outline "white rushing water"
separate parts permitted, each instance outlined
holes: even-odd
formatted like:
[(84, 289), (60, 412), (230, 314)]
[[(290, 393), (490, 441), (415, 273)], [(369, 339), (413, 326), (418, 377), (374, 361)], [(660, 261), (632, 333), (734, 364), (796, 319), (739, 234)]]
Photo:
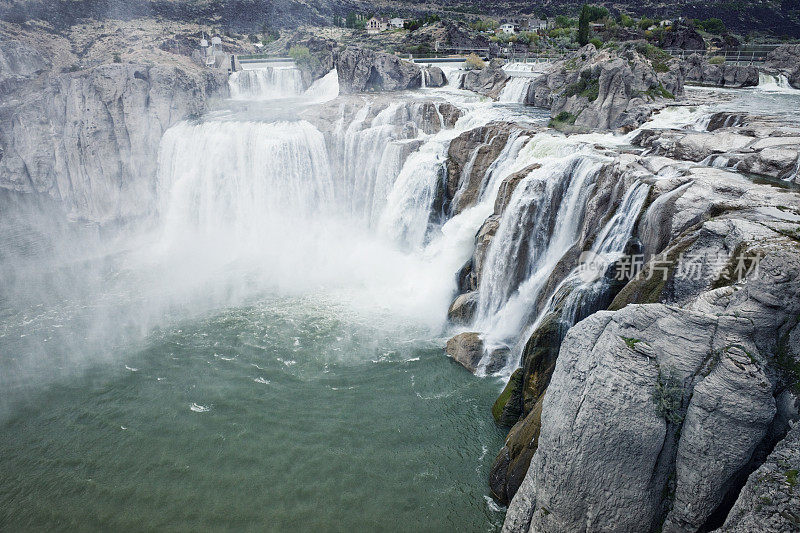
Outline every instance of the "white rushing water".
[(759, 72), (759, 82), (757, 89), (765, 92), (782, 93), (792, 94), (800, 92), (800, 90), (794, 89), (790, 84), (787, 77), (782, 74), (775, 75), (762, 72)]
[(524, 77), (511, 77), (502, 90), (499, 96), (499, 101), (503, 103), (524, 103), (532, 78)]
[(286, 66), (282, 65), (248, 70), (243, 70), (232, 73), (229, 78), (229, 86), (231, 97), (236, 100), (252, 100), (286, 98), (300, 95), (303, 91), (303, 86), (300, 71), (294, 66)]
[(484, 342), (489, 350), (513, 343), (523, 327), (531, 320), (532, 304), (536, 302), (554, 267), (567, 251), (577, 240), (585, 209), (586, 199), (592, 192), (594, 180), (603, 164), (590, 156), (575, 155), (545, 162), (541, 168), (533, 170), (516, 188), (487, 253), (479, 284), (476, 324), (484, 334)]
[(302, 95), (308, 99), (310, 103), (319, 104), (327, 102), (336, 98), (339, 94), (338, 74), (335, 68), (321, 78), (313, 82), (311, 86)]

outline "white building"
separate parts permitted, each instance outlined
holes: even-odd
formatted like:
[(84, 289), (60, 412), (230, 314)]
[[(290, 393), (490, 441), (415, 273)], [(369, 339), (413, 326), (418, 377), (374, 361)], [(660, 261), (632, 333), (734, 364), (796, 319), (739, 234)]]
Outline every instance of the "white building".
[(512, 23), (505, 23), (500, 26), (500, 31), (503, 33), (510, 34), (514, 34), (516, 31), (516, 25)]
[(547, 20), (536, 18), (532, 18), (528, 20), (528, 24), (527, 26), (529, 31), (545, 30), (549, 29), (551, 25), (549, 21)]
[(398, 29), (402, 29), (404, 27), (405, 19), (400, 18), (398, 17), (394, 17), (389, 20), (389, 26), (392, 28)]
[(367, 21), (366, 26), (366, 31), (369, 33), (377, 33), (388, 29), (388, 19), (381, 17), (372, 17)]

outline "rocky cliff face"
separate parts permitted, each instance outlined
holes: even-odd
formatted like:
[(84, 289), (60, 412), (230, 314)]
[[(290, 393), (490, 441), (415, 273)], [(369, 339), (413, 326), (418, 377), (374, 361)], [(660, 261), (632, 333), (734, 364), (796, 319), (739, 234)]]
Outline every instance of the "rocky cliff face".
[[(748, 475), (760, 464), (789, 427), (788, 420), (796, 416), (795, 398), (789, 389), (796, 381), (797, 356), (790, 340), (797, 334), (800, 288), (794, 273), (800, 269), (800, 253), (794, 233), (800, 203), (795, 196), (719, 170), (687, 168), (683, 177), (657, 181), (637, 231), (650, 262), (621, 290), (607, 311), (594, 314), (569, 330), (555, 357), (552, 351), (539, 354), (539, 383), (547, 387), (517, 432), (528, 426), (522, 445), (534, 450), (529, 469), (509, 509), (504, 531), (559, 531), (588, 529), (624, 531), (695, 531), (719, 527)], [(548, 334), (546, 322), (528, 343)], [(659, 164), (645, 159), (636, 164), (655, 169)], [(511, 430), (509, 453), (517, 441)]]
[(10, 88), (0, 108), (0, 145), (2, 152), (0, 163), (0, 186), (17, 191), (46, 194), (62, 202), (72, 217), (101, 223), (145, 214), (152, 208), (159, 141), (164, 131), (179, 121), (201, 113), (208, 108), (208, 99), (227, 90), (226, 73), (212, 70), (126, 63), (101, 65), (84, 71), (61, 74), (42, 71), (47, 62), (29, 45), (3, 43), (4, 67), (0, 76), (4, 88)]
[(693, 54), (686, 61), (686, 79), (697, 84), (719, 87), (733, 87), (737, 88), (757, 86), (759, 82), (759, 73), (757, 67), (750, 65), (742, 65), (724, 64), (718, 65), (710, 64), (705, 57), (698, 54)]
[(422, 82), (421, 68), (412, 62), (404, 61), (393, 55), (354, 47), (350, 47), (339, 53), (336, 57), (335, 64), (339, 79), (340, 91), (344, 94), (361, 92), (392, 91), (420, 88)]
[(800, 45), (782, 45), (768, 54), (766, 66), (770, 69), (780, 72), (786, 75), (791, 85), (795, 88), (800, 89)]
[(660, 101), (673, 99), (683, 93), (683, 75), (679, 62), (670, 62), (667, 72), (660, 74), (655, 71), (653, 62), (631, 47), (618, 52), (611, 50), (597, 51), (591, 43), (566, 60), (556, 64), (547, 75), (540, 78), (531, 84), (526, 101), (538, 106), (549, 107), (557, 125), (582, 129), (601, 129), (632, 128), (644, 122)]

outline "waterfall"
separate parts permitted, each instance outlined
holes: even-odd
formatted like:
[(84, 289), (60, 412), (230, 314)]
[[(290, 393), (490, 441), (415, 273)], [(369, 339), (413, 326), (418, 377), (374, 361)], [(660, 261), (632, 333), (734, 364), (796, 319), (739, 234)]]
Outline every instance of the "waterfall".
[(650, 186), (637, 180), (627, 190), (616, 212), (608, 221), (596, 237), (590, 251), (582, 253), (580, 263), (559, 284), (554, 290), (532, 324), (523, 332), (515, 349), (517, 356), (508, 361), (503, 373), (510, 373), (518, 366), (522, 347), (541, 324), (543, 319), (560, 307), (562, 312), (559, 318), (562, 336), (577, 322), (610, 304), (609, 298), (612, 281), (606, 277), (608, 267), (621, 257), (649, 193)]
[(303, 94), (310, 102), (315, 104), (324, 103), (336, 98), (339, 94), (338, 72), (333, 68), (329, 73), (314, 82)]
[(499, 96), (499, 101), (503, 103), (525, 103), (528, 89), (533, 78), (521, 77), (511, 77), (502, 90)]
[(766, 92), (791, 93), (798, 91), (791, 86), (786, 76), (782, 74), (775, 75), (762, 72), (759, 72), (759, 83), (757, 87), (760, 90)]
[(588, 156), (576, 155), (570, 157), (546, 161), (541, 168), (532, 171), (516, 188), (488, 250), (479, 282), (479, 288), (476, 324), (484, 334), (487, 348), (505, 345), (514, 338), (529, 320), (531, 312), (555, 265), (577, 240), (584, 215), (586, 200), (592, 192), (594, 180), (604, 164)]
[(229, 86), (231, 98), (238, 100), (271, 99), (291, 97), (300, 95), (303, 90), (300, 72), (295, 66), (274, 66), (259, 69), (236, 71), (229, 76)]
[(159, 158), (158, 189), (167, 243), (175, 243), (188, 233), (223, 234), (245, 240), (249, 243), (269, 235), (273, 228), (283, 226), (291, 221), (334, 211), (334, 187), (323, 135), (307, 122), (281, 122), (272, 124), (253, 122), (210, 122), (198, 124), (182, 123), (168, 130), (163, 137)]

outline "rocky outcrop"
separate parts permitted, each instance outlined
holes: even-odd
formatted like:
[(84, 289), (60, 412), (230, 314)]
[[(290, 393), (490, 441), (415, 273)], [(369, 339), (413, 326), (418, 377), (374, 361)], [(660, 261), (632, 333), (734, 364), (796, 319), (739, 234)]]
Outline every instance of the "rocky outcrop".
[(7, 94), (20, 87), (20, 85), (51, 69), (51, 63), (38, 50), (19, 41), (11, 40), (0, 41), (0, 94)]
[(455, 336), (447, 342), (445, 352), (457, 362), (473, 373), (475, 373), (483, 355), (483, 342), (480, 338), (478, 333), (472, 332), (466, 332)]
[[(158, 148), (162, 134), (167, 128), (183, 119), (200, 114), (208, 108), (208, 99), (227, 90), (226, 73), (214, 70), (196, 70), (174, 66), (154, 66), (138, 64), (107, 64), (84, 71), (64, 74), (43, 74), (36, 84), (28, 83), (4, 101), (0, 109), (0, 144), (3, 154), (0, 164), (0, 186), (21, 192), (46, 194), (62, 202), (72, 217), (101, 222), (140, 216), (149, 212), (153, 205)], [(26, 69), (33, 73), (45, 63), (35, 59)]]
[(768, 54), (767, 58), (766, 67), (769, 69), (780, 72), (786, 75), (793, 88), (800, 89), (800, 45), (796, 44), (788, 44), (780, 46)]
[[(657, 62), (644, 56), (633, 46), (625, 48), (621, 51), (607, 50), (598, 51), (590, 44), (552, 67), (548, 73), (531, 83), (526, 101), (534, 105), (550, 108), (554, 126), (566, 130), (633, 128), (644, 122), (661, 101), (673, 99), (682, 93), (683, 76), (679, 62), (670, 62), (667, 70), (659, 75), (653, 67)], [(670, 92), (664, 85), (665, 81), (675, 92)]]
[(800, 135), (790, 135), (778, 130), (751, 130), (746, 128), (724, 127), (725, 121), (740, 125), (748, 119), (739, 115), (737, 120), (724, 117), (723, 126), (719, 126), (719, 121), (710, 123), (709, 127), (713, 127), (714, 132), (660, 131), (643, 130), (632, 142), (636, 145), (648, 148), (651, 154), (667, 156), (675, 159), (705, 163), (719, 168), (730, 168), (780, 179), (790, 178), (797, 173), (797, 167), (800, 156)]
[(690, 23), (680, 21), (676, 21), (672, 27), (663, 33), (660, 43), (661, 48), (669, 50), (706, 50), (706, 45), (703, 38)]
[(724, 533), (775, 533), (795, 531), (800, 527), (800, 488), (798, 476), (800, 469), (800, 425), (795, 425), (784, 440), (780, 442), (766, 460), (749, 478), (720, 531)]
[(364, 92), (385, 91), (393, 91), (420, 88), (422, 81), (422, 75), (420, 67), (411, 62), (402, 60), (396, 56), (355, 47), (349, 47), (336, 55), (335, 66), (337, 71), (341, 94)]
[(513, 127), (505, 123), (494, 123), (470, 130), (461, 134), (450, 142), (448, 152), (446, 202), (450, 210), (454, 215), (475, 204), (478, 198), (487, 171), (504, 148)]
[(447, 84), (447, 80), (441, 68), (434, 66), (428, 66), (422, 70), (425, 87), (441, 87)]
[(686, 61), (686, 80), (698, 84), (717, 87), (731, 87), (736, 88), (757, 86), (759, 82), (759, 73), (757, 67), (750, 65), (716, 64), (710, 64), (705, 57), (698, 54), (692, 54)]
[[(620, 293), (608, 311), (595, 314), (571, 328), (560, 346), (542, 404), (539, 432), (529, 470), (508, 510), (504, 531), (612, 530), (617, 531), (693, 531), (719, 528), (745, 480), (784, 435), (797, 411), (789, 389), (796, 381), (797, 350), (792, 347), (800, 309), (800, 249), (793, 234), (800, 207), (797, 197), (716, 169), (687, 169), (689, 174), (655, 182), (653, 199), (638, 229), (649, 263)], [(654, 167), (646, 158), (637, 164)]]
[(296, 63), (300, 70), (304, 86), (309, 87), (316, 80), (322, 77), (335, 68), (335, 53), (337, 45), (336, 41), (329, 39), (324, 39), (304, 33), (298, 33), (287, 44), (286, 54), (288, 54), (290, 47), (304, 47), (308, 49), (310, 57), (307, 60)]
[(502, 68), (503, 60), (492, 60), (485, 68), (470, 70), (463, 76), (461, 84), (462, 89), (469, 90), (494, 99), (498, 98), (509, 77)]

